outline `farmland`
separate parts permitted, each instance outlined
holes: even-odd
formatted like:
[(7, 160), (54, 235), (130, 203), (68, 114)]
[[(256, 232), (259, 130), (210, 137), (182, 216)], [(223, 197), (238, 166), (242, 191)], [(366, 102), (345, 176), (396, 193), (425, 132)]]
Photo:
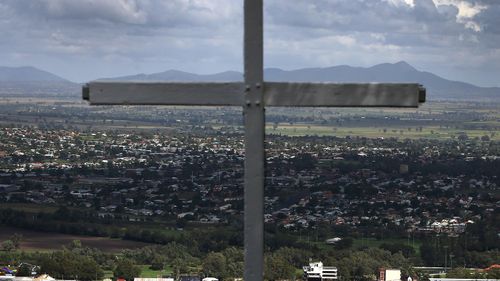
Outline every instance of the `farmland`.
[[(431, 101), (416, 109), (380, 109), (338, 108), (334, 109), (318, 108), (307, 109), (283, 108), (269, 108), (266, 113), (267, 125), (266, 131), (268, 135), (272, 134), (292, 136), (322, 136), (384, 138), (415, 139), (419, 138), (440, 139), (453, 139), (463, 135), (472, 138), (487, 137), (492, 140), (500, 140), (500, 116), (500, 103), (461, 102), (455, 101)], [(7, 126), (33, 126), (58, 129), (69, 129), (138, 132), (151, 131), (160, 131), (164, 133), (183, 132), (182, 133), (218, 131), (242, 133), (242, 112), (240, 108), (201, 107), (189, 108), (180, 106), (172, 107), (148, 107), (144, 106), (126, 107), (92, 107), (80, 101), (63, 100), (16, 99), (4, 98), (0, 100), (0, 124)]]

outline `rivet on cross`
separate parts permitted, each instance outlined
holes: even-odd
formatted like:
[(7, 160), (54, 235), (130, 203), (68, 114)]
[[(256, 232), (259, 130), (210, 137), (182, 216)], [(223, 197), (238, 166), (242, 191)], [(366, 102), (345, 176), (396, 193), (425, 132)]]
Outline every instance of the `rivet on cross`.
[(245, 264), (244, 281), (263, 281), (264, 209), (264, 178), (265, 155), (264, 146), (265, 124), (264, 106), (323, 107), (418, 107), (419, 103), (425, 102), (425, 90), (420, 84), (376, 84), (298, 83), (264, 82), (263, 77), (263, 0), (244, 0), (244, 83), (181, 83), (113, 82), (105, 82), (97, 81), (88, 83), (83, 89), (83, 99), (88, 100), (91, 105), (181, 105), (214, 106), (243, 106), (245, 132), (244, 207), (244, 232)]

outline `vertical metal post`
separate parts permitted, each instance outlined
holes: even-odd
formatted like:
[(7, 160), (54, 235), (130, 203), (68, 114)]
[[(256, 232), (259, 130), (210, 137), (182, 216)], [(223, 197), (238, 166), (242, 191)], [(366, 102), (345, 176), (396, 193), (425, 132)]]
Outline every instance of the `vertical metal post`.
[(264, 198), (264, 177), (265, 155), (264, 146), (265, 124), (265, 117), (263, 99), (263, 0), (244, 0), (244, 67), (245, 89), (245, 102), (243, 110), (245, 129), (245, 162), (244, 185), (244, 232), (245, 264), (244, 281), (262, 281), (264, 257), (263, 249), (264, 231)]

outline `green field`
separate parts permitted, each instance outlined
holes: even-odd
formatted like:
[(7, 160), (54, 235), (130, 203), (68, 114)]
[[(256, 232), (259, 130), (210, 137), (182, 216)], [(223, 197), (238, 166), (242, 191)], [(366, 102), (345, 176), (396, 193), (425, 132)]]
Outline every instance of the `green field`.
[(172, 269), (168, 267), (167, 267), (163, 270), (154, 270), (150, 269), (150, 265), (141, 265), (141, 272), (140, 277), (145, 278), (155, 278), (159, 276), (164, 276), (173, 274), (172, 273)]
[(380, 240), (372, 238), (363, 238), (359, 239), (354, 239), (353, 247), (355, 248), (372, 247), (379, 247), (383, 244), (398, 244), (414, 246), (413, 247), (417, 254), (422, 243), (420, 241), (416, 240), (412, 241), (410, 238), (410, 240), (402, 238), (384, 239), (380, 239)]
[(467, 134), (469, 138), (481, 137), (487, 135), (493, 140), (500, 140), (500, 134), (495, 134), (491, 136), (492, 132), (487, 130), (464, 130), (441, 128), (437, 126), (431, 126), (423, 127), (421, 131), (417, 131), (415, 127), (410, 130), (406, 127), (341, 127), (325, 126), (302, 124), (295, 124), (291, 125), (287, 124), (279, 125), (275, 128), (270, 124), (266, 124), (266, 134), (293, 136), (335, 136), (339, 137), (354, 136), (358, 136), (372, 138), (399, 138), (403, 139), (407, 138), (412, 139), (420, 138), (439, 139), (447, 139), (454, 138), (463, 133)]

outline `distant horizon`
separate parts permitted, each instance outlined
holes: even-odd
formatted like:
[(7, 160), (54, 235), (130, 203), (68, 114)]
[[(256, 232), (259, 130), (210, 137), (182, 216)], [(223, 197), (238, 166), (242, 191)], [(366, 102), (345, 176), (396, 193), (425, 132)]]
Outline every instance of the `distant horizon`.
[[(76, 81), (65, 77), (64, 75), (44, 69), (40, 67), (32, 65), (20, 65), (14, 66), (4, 65), (0, 65), (0, 67), (19, 68), (33, 68), (50, 73), (70, 82), (79, 84), (83, 84), (90, 81), (101, 79), (111, 79), (115, 78), (139, 75), (149, 75), (167, 72), (170, 71), (175, 71), (198, 75), (210, 75), (233, 72), (243, 75), (243, 70), (225, 70), (214, 72), (196, 72), (179, 69), (170, 68), (163, 70), (151, 72), (143, 72), (119, 74), (106, 77), (97, 77), (87, 80)], [(500, 82), (496, 85), (482, 85), (471, 82), (448, 77), (429, 70), (421, 69), (403, 60), (402, 61), (388, 62), (377, 63), (377, 64), (366, 66), (361, 66), (341, 64), (337, 65), (325, 66), (293, 68), (288, 69), (277, 67), (272, 67), (265, 66), (265, 70), (273, 69), (285, 71), (293, 71), (309, 69), (325, 69), (343, 66), (346, 66), (354, 68), (362, 68), (367, 69), (378, 65), (389, 64), (393, 65), (401, 63), (405, 63), (421, 72), (428, 72), (450, 81), (462, 82), (470, 84), (474, 86), (485, 88), (500, 88)]]

